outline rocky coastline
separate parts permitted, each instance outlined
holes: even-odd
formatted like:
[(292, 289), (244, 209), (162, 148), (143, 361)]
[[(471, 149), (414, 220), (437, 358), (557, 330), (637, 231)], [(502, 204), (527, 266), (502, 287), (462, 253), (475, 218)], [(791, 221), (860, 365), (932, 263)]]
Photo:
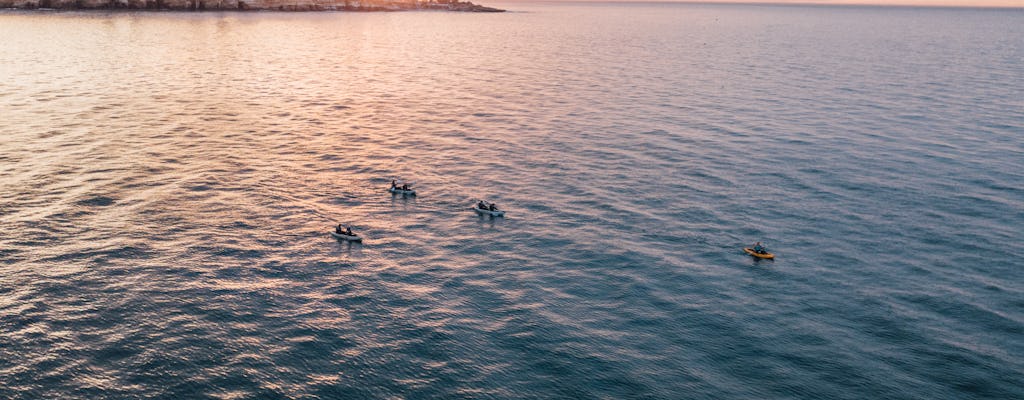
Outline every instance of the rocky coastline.
[(466, 1), (452, 0), (430, 0), (426, 1), (410, 0), (393, 1), (389, 0), (0, 0), (0, 9), (69, 10), (125, 10), (210, 11), (388, 11), (431, 10), (463, 12), (504, 12), (505, 10), (483, 6)]

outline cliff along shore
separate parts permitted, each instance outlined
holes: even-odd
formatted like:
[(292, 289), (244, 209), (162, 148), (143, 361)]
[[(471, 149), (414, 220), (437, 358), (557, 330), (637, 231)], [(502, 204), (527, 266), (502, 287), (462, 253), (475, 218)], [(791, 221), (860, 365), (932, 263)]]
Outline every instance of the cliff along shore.
[(132, 10), (184, 10), (191, 11), (214, 10), (264, 10), (287, 11), (393, 11), (416, 10), (434, 10), (468, 12), (503, 12), (504, 10), (478, 5), (467, 1), (451, 0), (430, 0), (426, 1), (408, 0), (391, 1), (387, 0), (0, 0), (0, 8), (28, 9), (99, 10), (125, 9)]

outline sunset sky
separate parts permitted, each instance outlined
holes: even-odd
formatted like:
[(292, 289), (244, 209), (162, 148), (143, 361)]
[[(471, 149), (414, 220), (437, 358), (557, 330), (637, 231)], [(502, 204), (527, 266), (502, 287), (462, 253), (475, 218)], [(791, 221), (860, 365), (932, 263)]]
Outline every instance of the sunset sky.
[[(1024, 8), (1024, 0), (676, 0), (674, 1), (688, 2), (727, 3), (766, 3), (821, 4), (860, 4), (883, 5), (928, 6), (957, 6), (980, 7), (1017, 7)], [(647, 0), (633, 0), (636, 1), (649, 1)], [(664, 1), (672, 1), (674, 0), (661, 0)]]

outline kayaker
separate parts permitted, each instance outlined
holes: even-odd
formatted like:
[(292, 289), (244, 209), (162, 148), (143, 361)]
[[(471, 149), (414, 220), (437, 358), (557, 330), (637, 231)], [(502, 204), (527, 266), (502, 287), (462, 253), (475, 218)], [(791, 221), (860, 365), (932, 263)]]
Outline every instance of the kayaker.
[(343, 229), (341, 224), (337, 224), (339, 225), (336, 228), (336, 233), (341, 234), (343, 233)]
[(478, 202), (477, 208), (483, 210), (487, 209), (487, 206), (482, 200)]
[(395, 189), (397, 188), (397, 184), (396, 180), (392, 180), (391, 183), (391, 189)]
[(761, 242), (756, 242), (753, 248), (754, 251), (760, 254), (765, 254), (767, 253), (767, 249), (762, 245), (761, 246)]
[(496, 211), (497, 209), (495, 204), (493, 203), (492, 202), (489, 206), (489, 210), (492, 211)]
[(346, 230), (346, 232), (344, 234), (348, 236), (354, 236), (353, 231), (352, 233), (351, 227), (347, 227)]
[(401, 190), (406, 191), (410, 190), (409, 189), (408, 184), (403, 184)]

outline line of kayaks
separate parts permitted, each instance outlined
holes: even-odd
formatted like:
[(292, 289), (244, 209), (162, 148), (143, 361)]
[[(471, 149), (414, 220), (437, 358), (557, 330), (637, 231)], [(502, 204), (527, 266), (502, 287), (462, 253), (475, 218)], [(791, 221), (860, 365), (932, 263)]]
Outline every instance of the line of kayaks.
[[(489, 215), (495, 217), (505, 217), (505, 210), (493, 210), (479, 207), (479, 205), (475, 205), (471, 208), (478, 214), (483, 215)], [(345, 233), (340, 233), (336, 231), (330, 231), (331, 236), (337, 239), (353, 242), (362, 242), (362, 238), (356, 234), (349, 235)], [(388, 193), (397, 194), (415, 196), (417, 191), (406, 186), (405, 188), (392, 186), (388, 188)]]
[[(500, 210), (494, 210), (482, 208), (478, 205), (473, 205), (472, 210), (481, 215), (489, 215), (493, 217), (504, 217), (506, 211)], [(745, 253), (759, 259), (775, 259), (775, 254), (764, 251), (758, 252), (752, 248), (742, 248)], [(355, 234), (349, 235), (341, 233), (332, 230), (331, 235), (340, 240), (344, 240), (352, 242), (362, 242), (362, 237)], [(417, 192), (413, 189), (409, 188), (390, 187), (387, 191), (393, 194), (399, 194), (415, 196)]]

